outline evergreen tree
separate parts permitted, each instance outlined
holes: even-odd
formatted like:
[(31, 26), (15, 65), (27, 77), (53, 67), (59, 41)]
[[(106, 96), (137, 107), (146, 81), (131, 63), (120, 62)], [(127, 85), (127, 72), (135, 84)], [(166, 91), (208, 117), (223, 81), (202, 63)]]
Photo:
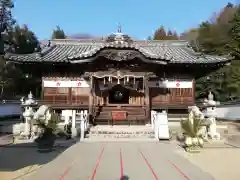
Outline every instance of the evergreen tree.
[[(36, 80), (32, 78), (28, 79), (28, 81), (26, 81), (25, 77), (22, 72), (21, 69), (15, 67), (15, 65), (10, 63), (6, 64), (4, 59), (1, 59), (0, 70), (0, 79), (1, 97), (4, 96), (10, 96), (14, 93), (18, 93), (22, 91), (27, 94), (34, 85), (34, 89), (35, 88)], [(29, 30), (27, 26), (25, 25), (21, 27), (17, 25), (12, 28), (12, 29), (7, 32), (9, 33), (5, 36), (5, 40), (9, 42), (10, 47), (6, 50), (11, 53), (21, 54), (25, 54), (32, 53), (40, 49), (39, 43), (36, 37), (33, 32)], [(21, 88), (23, 83), (24, 81), (25, 87)], [(25, 92), (25, 90), (28, 91), (28, 92)]]
[(171, 30), (169, 29), (167, 33), (167, 36), (173, 36), (173, 34)]
[(176, 31), (173, 31), (172, 39), (174, 40), (178, 40), (179, 38), (179, 37)]
[(36, 51), (40, 48), (38, 39), (32, 31), (30, 31), (26, 25), (24, 25), (21, 27), (18, 25), (17, 25), (9, 32), (9, 36), (8, 37), (11, 42), (11, 46), (12, 44), (10, 51), (14, 53), (21, 54), (25, 54), (32, 53)]
[(161, 26), (160, 28), (156, 30), (153, 36), (153, 40), (165, 40), (167, 36), (164, 26)]
[(9, 45), (9, 42), (5, 40), (5, 37), (9, 30), (11, 30), (13, 25), (15, 24), (15, 20), (12, 18), (12, 14), (11, 11), (14, 6), (14, 5), (12, 0), (0, 0), (0, 54), (3, 54), (4, 52), (4, 47), (8, 47), (6, 46)]
[(152, 40), (152, 37), (150, 36), (148, 36), (147, 40)]
[(65, 39), (66, 37), (64, 30), (62, 29), (61, 29), (58, 25), (54, 31), (53, 29), (52, 38), (53, 39)]
[[(200, 51), (208, 54), (217, 55), (222, 55), (233, 54), (233, 49), (235, 50), (235, 54), (237, 54), (237, 51), (240, 41), (234, 40), (233, 35), (235, 38), (239, 31), (240, 33), (239, 28), (237, 31), (237, 21), (239, 21), (237, 17), (237, 12), (234, 17), (234, 13), (236, 12), (236, 7), (231, 4), (227, 4), (229, 5), (225, 6), (218, 16), (216, 16), (216, 20), (203, 22), (200, 26), (198, 30), (198, 34), (197, 41), (198, 42)], [(232, 62), (232, 65), (224, 67), (215, 72), (213, 72), (207, 76), (208, 78), (204, 77), (198, 80), (196, 84), (197, 88), (197, 92), (196, 97), (200, 97), (202, 94), (206, 94), (206, 90), (210, 89), (216, 96), (218, 100), (223, 101), (229, 100), (235, 98), (240, 95), (240, 84), (238, 84), (240, 75), (239, 70), (239, 66), (234, 62)], [(233, 31), (236, 31), (236, 35), (234, 35)]]
[(231, 41), (229, 42), (228, 47), (230, 48), (232, 56), (236, 57), (235, 58), (235, 59), (239, 59), (240, 61), (240, 7), (239, 7), (234, 15), (234, 17), (232, 21), (231, 22), (232, 28), (230, 30)]

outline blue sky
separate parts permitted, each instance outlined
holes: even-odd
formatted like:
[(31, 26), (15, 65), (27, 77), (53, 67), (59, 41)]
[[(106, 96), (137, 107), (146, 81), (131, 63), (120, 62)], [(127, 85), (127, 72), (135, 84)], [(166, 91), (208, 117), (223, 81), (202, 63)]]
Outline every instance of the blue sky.
[(189, 28), (197, 26), (202, 21), (208, 19), (214, 12), (218, 12), (222, 8), (229, 2), (235, 3), (237, 0), (172, 0), (100, 0), (29, 0), (15, 0), (15, 6), (13, 13), (19, 24), (27, 24), (30, 29), (35, 32), (39, 39), (49, 39), (54, 28), (58, 25), (68, 34), (85, 33), (97, 36), (104, 36), (117, 31), (118, 22), (122, 27), (122, 32), (130, 35), (138, 39), (146, 39), (148, 36), (153, 34), (154, 30), (163, 25), (167, 28), (173, 29), (180, 33)]

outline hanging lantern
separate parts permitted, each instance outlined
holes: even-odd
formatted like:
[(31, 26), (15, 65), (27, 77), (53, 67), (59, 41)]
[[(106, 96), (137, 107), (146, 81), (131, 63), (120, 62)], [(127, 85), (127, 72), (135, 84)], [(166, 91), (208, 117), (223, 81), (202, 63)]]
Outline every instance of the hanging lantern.
[(109, 75), (108, 81), (111, 82), (111, 77)]
[(129, 82), (129, 76), (127, 76), (127, 82)]
[(104, 82), (104, 86), (106, 84), (105, 77), (103, 78)]
[(116, 83), (120, 84), (120, 79), (118, 77), (118, 82)]

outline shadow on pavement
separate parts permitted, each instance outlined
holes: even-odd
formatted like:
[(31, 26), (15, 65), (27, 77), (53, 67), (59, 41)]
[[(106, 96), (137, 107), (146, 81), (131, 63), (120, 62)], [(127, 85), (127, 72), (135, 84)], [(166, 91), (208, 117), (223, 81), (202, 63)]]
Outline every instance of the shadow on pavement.
[(23, 169), (25, 170), (23, 170), (25, 174), (32, 170), (33, 168), (31, 167), (38, 167), (48, 163), (53, 160), (63, 152), (74, 144), (73, 144), (66, 146), (56, 147), (50, 152), (39, 152), (35, 144), (36, 143), (22, 143), (20, 144), (14, 144), (2, 147), (0, 147), (0, 173), (7, 172), (11, 172)]
[(13, 142), (13, 135), (11, 134), (4, 133), (0, 133), (0, 147), (5, 147), (3, 146), (11, 145)]
[(121, 180), (130, 180), (129, 176), (125, 175), (121, 178), (119, 179)]

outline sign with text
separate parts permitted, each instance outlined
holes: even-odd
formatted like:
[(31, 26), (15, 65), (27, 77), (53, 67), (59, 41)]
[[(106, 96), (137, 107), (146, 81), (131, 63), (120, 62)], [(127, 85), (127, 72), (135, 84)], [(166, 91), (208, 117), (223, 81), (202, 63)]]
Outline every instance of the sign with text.
[(148, 82), (149, 87), (153, 87), (166, 88), (192, 88), (193, 86), (193, 82), (191, 81), (182, 81), (178, 80), (172, 81), (164, 80), (166, 81), (150, 81)]
[(43, 86), (46, 87), (90, 87), (88, 82), (83, 80), (77, 81), (56, 81), (44, 80), (43, 82)]

